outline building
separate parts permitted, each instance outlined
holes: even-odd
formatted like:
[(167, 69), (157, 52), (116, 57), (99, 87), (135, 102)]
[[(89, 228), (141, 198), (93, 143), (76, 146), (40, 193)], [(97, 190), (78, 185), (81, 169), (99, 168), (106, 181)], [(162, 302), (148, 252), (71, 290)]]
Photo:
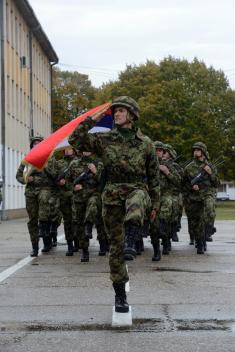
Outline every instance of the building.
[(235, 186), (234, 182), (221, 181), (219, 188), (218, 187), (217, 198), (219, 200), (235, 200)]
[(58, 57), (34, 13), (32, 8), (27, 0), (0, 0), (0, 89), (1, 93), (0, 106), (0, 121), (1, 127), (0, 146), (1, 150), (0, 167), (0, 180), (3, 184), (3, 197), (2, 212), (3, 218), (8, 218), (13, 216), (20, 215), (20, 210), (25, 208), (24, 191), (24, 187), (17, 182), (15, 178), (16, 171), (22, 159), (29, 149), (29, 140), (30, 136), (41, 135), (45, 137), (51, 133), (51, 108), (52, 66), (58, 62)]

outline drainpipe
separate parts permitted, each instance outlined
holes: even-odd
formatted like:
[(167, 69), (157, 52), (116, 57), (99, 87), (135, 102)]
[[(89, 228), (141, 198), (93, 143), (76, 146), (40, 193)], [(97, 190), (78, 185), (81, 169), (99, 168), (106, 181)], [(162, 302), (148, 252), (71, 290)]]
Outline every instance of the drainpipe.
[(30, 76), (30, 80), (29, 84), (30, 88), (30, 99), (29, 97), (30, 103), (30, 122), (29, 124), (30, 128), (29, 137), (33, 137), (34, 136), (34, 132), (33, 115), (33, 66), (32, 47), (32, 32), (30, 29), (29, 34), (29, 60)]
[(50, 81), (51, 87), (50, 86), (51, 94), (51, 104), (50, 102), (51, 108), (51, 133), (53, 133), (53, 126), (52, 111), (52, 99), (53, 83), (53, 66), (57, 64), (58, 62), (59, 61), (52, 63), (50, 66), (50, 79), (51, 83)]
[(2, 189), (3, 198), (2, 205), (2, 212), (1, 216), (3, 220), (6, 220), (5, 204), (6, 204), (5, 200), (6, 188), (6, 181), (5, 177), (6, 173), (6, 150), (5, 152), (6, 144), (6, 140), (5, 129), (6, 131), (5, 121), (6, 117), (5, 116), (6, 111), (5, 108), (5, 75), (4, 54), (5, 56), (4, 47), (4, 14), (3, 16), (4, 10), (4, 0), (0, 0), (0, 41), (0, 60), (1, 66), (0, 70), (1, 74), (1, 125), (1, 140), (2, 148), (1, 152), (2, 166), (2, 176), (1, 174), (3, 184)]

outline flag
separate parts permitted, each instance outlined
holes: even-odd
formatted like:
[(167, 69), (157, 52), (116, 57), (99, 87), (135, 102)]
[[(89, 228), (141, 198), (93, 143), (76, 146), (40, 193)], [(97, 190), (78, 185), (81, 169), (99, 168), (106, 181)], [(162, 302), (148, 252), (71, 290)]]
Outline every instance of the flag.
[[(94, 116), (97, 114), (104, 113), (110, 108), (111, 102), (104, 104), (96, 107), (79, 116), (62, 127), (50, 135), (37, 145), (27, 154), (23, 160), (23, 163), (39, 170), (42, 170), (45, 166), (49, 158), (56, 149), (66, 147), (66, 142), (68, 146), (67, 140), (69, 136), (75, 129), (79, 124), (89, 116)], [(93, 131), (97, 132), (102, 126), (100, 126), (101, 121), (99, 121), (96, 127), (99, 129)], [(106, 122), (110, 119), (105, 116), (104, 117)], [(110, 117), (110, 114), (106, 115)], [(110, 126), (110, 120), (109, 123)]]

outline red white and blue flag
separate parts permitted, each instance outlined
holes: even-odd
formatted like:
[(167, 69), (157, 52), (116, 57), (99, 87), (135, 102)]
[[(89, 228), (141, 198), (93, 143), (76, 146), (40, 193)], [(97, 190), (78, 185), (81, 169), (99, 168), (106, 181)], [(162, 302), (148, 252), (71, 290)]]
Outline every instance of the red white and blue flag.
[(112, 122), (111, 110), (109, 109), (111, 102), (104, 104), (96, 107), (79, 116), (62, 127), (50, 135), (37, 145), (27, 154), (23, 160), (23, 163), (39, 170), (43, 169), (47, 163), (48, 160), (55, 150), (62, 149), (69, 145), (68, 140), (69, 135), (74, 131), (79, 124), (89, 116), (92, 116), (103, 113), (104, 117), (89, 131), (90, 133), (103, 132), (109, 131), (112, 127), (113, 120)]

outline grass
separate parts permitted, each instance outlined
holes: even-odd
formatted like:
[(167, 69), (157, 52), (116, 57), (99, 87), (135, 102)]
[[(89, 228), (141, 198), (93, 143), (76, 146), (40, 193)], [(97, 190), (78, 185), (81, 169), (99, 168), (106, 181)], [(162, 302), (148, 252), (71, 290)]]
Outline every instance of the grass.
[(235, 220), (235, 201), (217, 201), (216, 204), (216, 219), (219, 220)]

